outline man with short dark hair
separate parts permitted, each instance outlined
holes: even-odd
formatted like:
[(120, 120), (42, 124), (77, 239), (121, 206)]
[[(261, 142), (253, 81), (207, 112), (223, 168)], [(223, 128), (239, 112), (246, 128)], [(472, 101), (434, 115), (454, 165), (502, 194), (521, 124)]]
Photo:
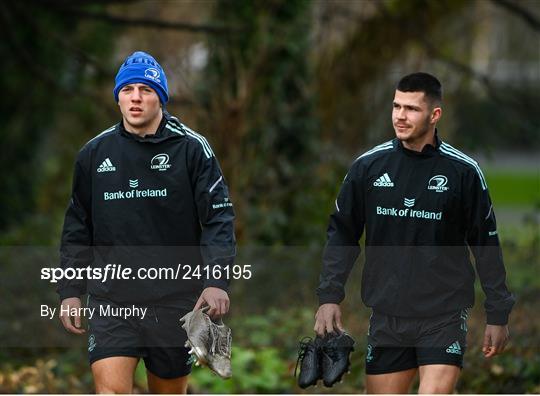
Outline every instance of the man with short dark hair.
[[(235, 254), (234, 214), (226, 183), (216, 158), (207, 141), (163, 109), (169, 98), (166, 75), (157, 61), (149, 54), (138, 51), (127, 57), (118, 72), (113, 93), (123, 119), (85, 144), (77, 155), (71, 199), (66, 213), (62, 237), (61, 264), (63, 268), (91, 269), (89, 279), (64, 279), (58, 286), (61, 303), (61, 320), (67, 331), (82, 335), (81, 316), (86, 313), (89, 325), (88, 351), (97, 393), (132, 393), (134, 371), (140, 358), (145, 359), (150, 393), (186, 393), (192, 360), (185, 347), (186, 335), (180, 326), (179, 319), (191, 310), (207, 304), (209, 316), (220, 317), (229, 311), (228, 284), (226, 266), (231, 265)], [(81, 310), (81, 296), (88, 293), (87, 310)]]
[(468, 309), (474, 305), (474, 270), (469, 259), (469, 247), (475, 258), (475, 263), (486, 298), (485, 305), (487, 323), (484, 335), (483, 352), (486, 357), (491, 357), (503, 351), (508, 339), (508, 317), (515, 300), (505, 285), (506, 276), (497, 234), (495, 217), (484, 176), (476, 161), (443, 141), (438, 136), (436, 126), (442, 115), (442, 90), (440, 82), (431, 74), (415, 73), (403, 77), (398, 83), (393, 102), (392, 120), (396, 138), (373, 148), (357, 158), (343, 181), (328, 228), (328, 239), (323, 258), (323, 267), (317, 292), (321, 304), (316, 314), (315, 331), (320, 335), (343, 329), (339, 304), (345, 297), (344, 286), (353, 264), (360, 251), (358, 243), (365, 227), (365, 262), (362, 281), (362, 300), (373, 311), (370, 320), (366, 357), (367, 393), (407, 393), (417, 371), (420, 376), (419, 393), (453, 393), (463, 363), (466, 341)]

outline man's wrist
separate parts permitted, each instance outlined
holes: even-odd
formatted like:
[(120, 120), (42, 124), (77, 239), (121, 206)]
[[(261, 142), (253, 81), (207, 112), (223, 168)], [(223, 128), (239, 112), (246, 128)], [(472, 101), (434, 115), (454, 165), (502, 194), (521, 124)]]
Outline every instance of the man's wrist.
[(227, 281), (220, 279), (209, 279), (204, 282), (203, 290), (204, 289), (206, 289), (210, 287), (213, 287), (221, 289), (228, 293), (229, 285)]
[(487, 312), (486, 315), (486, 323), (489, 325), (504, 326), (508, 324), (508, 319), (509, 313), (505, 312)]
[(73, 287), (66, 287), (59, 290), (58, 291), (60, 302), (68, 298), (77, 297), (75, 298), (80, 298), (83, 293), (76, 287), (71, 286)]
[(320, 294), (318, 295), (319, 299), (319, 306), (323, 305), (324, 304), (339, 304), (343, 301), (344, 297), (345, 296), (340, 296), (333, 294)]

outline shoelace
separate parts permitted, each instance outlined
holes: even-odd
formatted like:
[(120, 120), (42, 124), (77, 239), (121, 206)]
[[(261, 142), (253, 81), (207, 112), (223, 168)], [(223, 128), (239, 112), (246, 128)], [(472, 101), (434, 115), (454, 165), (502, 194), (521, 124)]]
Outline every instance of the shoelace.
[(223, 335), (220, 329), (225, 325), (218, 325), (210, 321), (210, 329), (212, 344), (211, 343), (210, 353), (214, 355), (217, 353), (225, 356), (230, 359), (231, 353), (232, 335), (231, 328), (227, 329), (226, 335)]
[(309, 347), (313, 340), (311, 337), (305, 337), (300, 341), (299, 346), (298, 356), (295, 368), (294, 374), (295, 378), (297, 374), (297, 369), (300, 363), (300, 365), (301, 365)]

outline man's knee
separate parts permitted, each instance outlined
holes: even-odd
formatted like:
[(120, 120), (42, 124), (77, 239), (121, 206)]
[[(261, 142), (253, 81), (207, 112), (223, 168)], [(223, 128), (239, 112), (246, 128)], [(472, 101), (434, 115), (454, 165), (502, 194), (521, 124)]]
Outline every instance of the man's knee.
[(161, 378), (153, 374), (147, 370), (147, 376), (149, 389), (150, 393), (181, 394), (186, 394), (188, 386), (188, 379), (189, 375), (184, 376), (172, 379), (167, 379)]
[(132, 378), (120, 376), (116, 377), (111, 375), (94, 375), (94, 382), (97, 395), (98, 394), (125, 394), (132, 393), (133, 389), (133, 383)]
[(454, 391), (454, 386), (450, 384), (436, 384), (430, 383), (432, 384), (420, 384), (420, 386), (418, 392), (420, 394), (452, 394)]
[(130, 357), (122, 357), (116, 356), (95, 361), (91, 366), (95, 386), (97, 394), (118, 394), (131, 393), (133, 385), (133, 375), (138, 362), (138, 358)]
[(131, 386), (125, 384), (117, 383), (100, 383), (96, 381), (95, 386), (97, 394), (125, 394), (132, 393)]
[(380, 394), (386, 394), (391, 393), (396, 394), (407, 394), (418, 369), (414, 368), (412, 369), (404, 370), (385, 374), (373, 375), (366, 375), (366, 387), (367, 393)]
[(429, 365), (420, 367), (420, 383), (418, 393), (425, 394), (449, 394), (453, 393), (460, 373), (460, 368), (452, 365)]

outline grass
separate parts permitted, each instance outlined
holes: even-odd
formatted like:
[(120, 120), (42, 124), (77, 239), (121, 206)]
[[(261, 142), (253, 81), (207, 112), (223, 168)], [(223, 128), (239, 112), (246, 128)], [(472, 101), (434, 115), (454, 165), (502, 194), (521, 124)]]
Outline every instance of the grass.
[(540, 169), (506, 170), (486, 170), (485, 174), (492, 200), (498, 207), (504, 206), (511, 207), (534, 207), (540, 203)]

